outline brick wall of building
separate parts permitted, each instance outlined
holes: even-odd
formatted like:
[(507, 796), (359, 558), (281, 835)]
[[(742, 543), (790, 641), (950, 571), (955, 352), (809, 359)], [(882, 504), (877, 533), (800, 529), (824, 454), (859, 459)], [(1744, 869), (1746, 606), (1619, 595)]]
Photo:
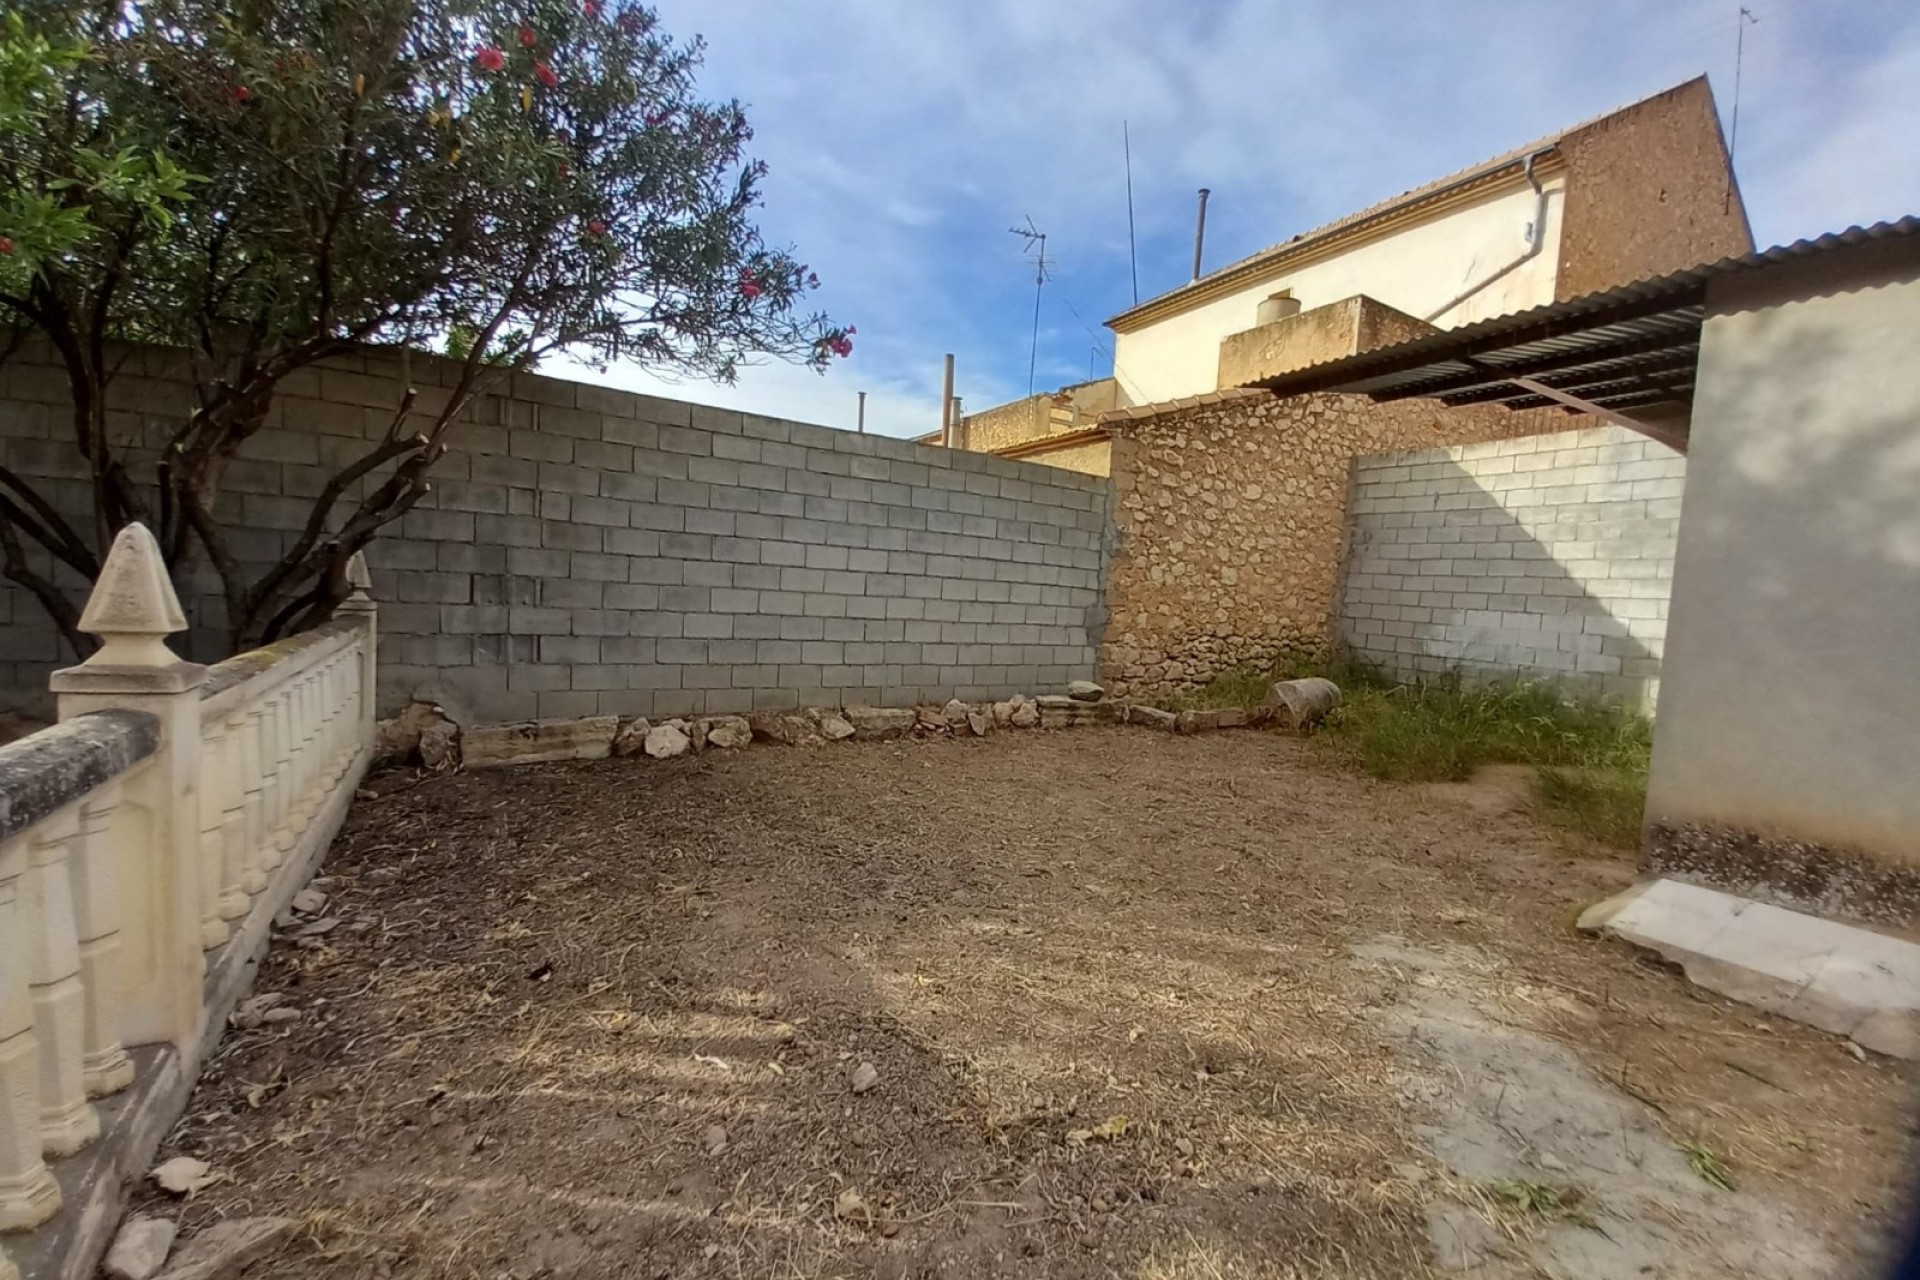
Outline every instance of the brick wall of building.
[(1277, 398), (1263, 391), (1230, 391), (1160, 406), (1122, 410), (1102, 420), (1112, 433), (1115, 541), (1106, 602), (1111, 616), (1099, 656), (1102, 675), (1122, 692), (1190, 689), (1238, 666), (1271, 667), (1292, 658), (1323, 656), (1331, 652), (1352, 459), (1365, 454), (1563, 430), (1570, 419), (1554, 409), (1513, 412), (1489, 405), (1453, 409), (1423, 399), (1376, 404), (1364, 397), (1324, 394)]
[[(1101, 607), (1109, 491), (1106, 481), (1046, 467), (665, 400), (550, 378), (517, 375), (475, 404), (436, 473), (434, 492), (369, 549), (380, 613), (382, 703), (431, 696), (469, 722), (604, 713), (666, 715), (800, 705), (905, 703), (1040, 691), (1092, 673)], [(385, 428), (406, 385), (421, 387), (423, 402), (451, 381), (451, 367), (431, 357), (367, 351), (290, 379), (276, 408), (284, 426), (261, 433), (229, 471), (220, 509), (242, 532), (234, 549), (248, 566), (271, 564), (297, 531), (320, 484)], [(90, 527), (87, 486), (69, 442), (65, 388), (58, 371), (29, 348), (0, 367), (0, 456)], [(116, 436), (151, 446), (191, 403), (184, 357), (170, 351), (131, 351), (114, 392)], [(0, 696), (42, 709), (47, 673), (72, 658), (30, 597), (0, 587)], [(187, 591), (193, 657), (220, 657), (221, 601), (205, 573)]]
[(1617, 426), (1450, 448), (1362, 457), (1354, 463), (1348, 555), (1338, 633), (1352, 658), (1409, 679), (1457, 671), (1467, 675), (1547, 677), (1652, 710), (1657, 691), (1686, 459), (1672, 449)]

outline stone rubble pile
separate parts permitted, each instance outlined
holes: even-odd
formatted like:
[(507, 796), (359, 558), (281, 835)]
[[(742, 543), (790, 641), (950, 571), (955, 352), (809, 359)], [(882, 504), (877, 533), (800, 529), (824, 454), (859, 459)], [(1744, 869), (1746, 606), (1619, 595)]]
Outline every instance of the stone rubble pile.
[(457, 728), (435, 704), (416, 703), (381, 725), (379, 758), (436, 769), (643, 755), (660, 761), (711, 750), (732, 751), (760, 742), (799, 748), (847, 740), (885, 740), (912, 737), (984, 738), (1003, 731), (1070, 728), (1086, 725), (1133, 725), (1182, 734), (1246, 727), (1273, 727), (1306, 732), (1339, 705), (1339, 689), (1329, 681), (1312, 679), (1276, 683), (1261, 707), (1173, 711), (1110, 696), (1101, 685), (1086, 680), (1071, 681), (1065, 693), (974, 704), (955, 698), (941, 706), (814, 708), (651, 721), (610, 715)]

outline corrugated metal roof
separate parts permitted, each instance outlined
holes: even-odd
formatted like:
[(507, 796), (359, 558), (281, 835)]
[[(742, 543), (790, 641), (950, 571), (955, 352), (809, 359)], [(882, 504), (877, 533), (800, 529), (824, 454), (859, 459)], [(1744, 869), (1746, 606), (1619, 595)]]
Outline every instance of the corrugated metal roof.
[(1521, 375), (1610, 408), (1638, 407), (1670, 399), (1685, 404), (1690, 398), (1707, 285), (1711, 281), (1881, 241), (1911, 239), (1920, 250), (1920, 217), (1910, 217), (1808, 239), (1421, 337), (1410, 341), (1293, 370), (1252, 384), (1285, 396), (1318, 390), (1363, 393), (1381, 400), (1429, 396), (1450, 404), (1500, 402), (1517, 409), (1552, 403), (1515, 386), (1505, 378)]

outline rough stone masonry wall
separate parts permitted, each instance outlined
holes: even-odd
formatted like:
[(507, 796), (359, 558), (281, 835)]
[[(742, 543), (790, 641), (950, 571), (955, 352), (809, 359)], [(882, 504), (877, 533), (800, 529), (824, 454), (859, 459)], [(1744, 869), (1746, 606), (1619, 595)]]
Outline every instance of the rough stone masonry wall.
[(1454, 409), (1419, 400), (1376, 404), (1363, 397), (1322, 394), (1282, 398), (1252, 390), (1215, 393), (1171, 405), (1119, 411), (1102, 420), (1113, 434), (1115, 548), (1106, 592), (1110, 619), (1099, 659), (1102, 675), (1120, 695), (1192, 688), (1239, 665), (1270, 667), (1291, 659), (1330, 653), (1352, 459), (1363, 454), (1562, 430), (1570, 419), (1555, 410), (1515, 412), (1483, 406)]
[[(380, 613), (381, 702), (387, 709), (416, 695), (442, 701), (464, 722), (611, 713), (668, 716), (782, 707), (981, 700), (1046, 689), (1093, 673), (1109, 505), (1107, 482), (1053, 468), (749, 415), (544, 377), (517, 375), (476, 403), (436, 472), (434, 492), (369, 549)], [(288, 380), (275, 411), (285, 425), (257, 436), (230, 470), (219, 510), (240, 529), (234, 549), (255, 572), (289, 544), (324, 479), (381, 433), (409, 383), (428, 404), (452, 382), (452, 366), (433, 357), (368, 350)], [(87, 486), (67, 437), (65, 383), (43, 353), (26, 348), (0, 367), (0, 455), (90, 528)], [(114, 390), (116, 438), (151, 447), (190, 404), (186, 363), (179, 352), (132, 350)], [(47, 673), (71, 658), (30, 597), (0, 587), (0, 697), (44, 711)], [(215, 582), (203, 574), (187, 593), (195, 658), (217, 657), (222, 616)]]
[(1339, 630), (1350, 657), (1409, 679), (1457, 671), (1471, 676), (1543, 676), (1651, 710), (1657, 693), (1686, 459), (1671, 448), (1618, 426), (1460, 447), (1362, 457), (1354, 463), (1348, 558)]

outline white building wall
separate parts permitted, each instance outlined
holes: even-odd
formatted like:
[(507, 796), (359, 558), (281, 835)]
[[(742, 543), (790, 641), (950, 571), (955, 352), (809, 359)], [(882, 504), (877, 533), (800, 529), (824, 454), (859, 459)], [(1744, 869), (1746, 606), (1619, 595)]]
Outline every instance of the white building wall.
[(1458, 447), (1362, 457), (1355, 460), (1348, 552), (1338, 630), (1351, 658), (1408, 680), (1455, 672), (1482, 678), (1545, 678), (1650, 710), (1658, 689), (1686, 457), (1624, 427), (1608, 427)]
[(1565, 186), (1563, 176), (1544, 181), (1547, 197), (1546, 232), (1539, 253), (1451, 308), (1457, 297), (1516, 261), (1526, 249), (1525, 230), (1538, 214), (1538, 196), (1525, 185), (1446, 212), (1418, 225), (1274, 276), (1135, 331), (1115, 334), (1115, 374), (1125, 403), (1148, 404), (1216, 390), (1220, 342), (1228, 335), (1255, 327), (1259, 302), (1281, 289), (1290, 288), (1305, 310), (1362, 293), (1404, 312), (1448, 328), (1554, 301)]
[(1691, 430), (1690, 467), (1648, 801), (1649, 821), (1736, 829), (1765, 837), (1860, 849), (1913, 869), (1920, 862), (1920, 337), (1920, 249), (1910, 241), (1848, 256), (1844, 269), (1823, 261), (1722, 283), (1710, 293)]

